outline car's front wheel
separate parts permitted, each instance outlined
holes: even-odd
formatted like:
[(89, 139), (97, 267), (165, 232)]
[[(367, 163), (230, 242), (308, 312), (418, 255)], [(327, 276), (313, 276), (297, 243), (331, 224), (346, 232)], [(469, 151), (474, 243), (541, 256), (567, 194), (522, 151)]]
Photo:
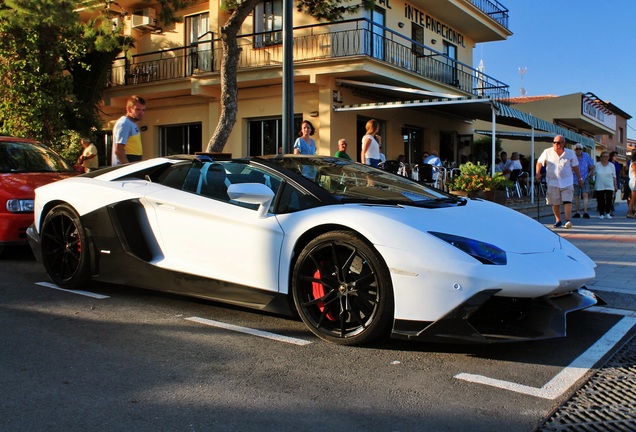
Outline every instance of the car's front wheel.
[(41, 236), (41, 244), (43, 264), (50, 278), (60, 287), (71, 289), (76, 289), (88, 281), (90, 274), (89, 256), (86, 239), (86, 234), (79, 217), (72, 207), (62, 204), (53, 208), (46, 216), (42, 225)]
[(378, 253), (369, 244), (356, 234), (346, 231), (336, 231), (323, 234), (311, 241), (300, 253), (294, 267), (292, 282), (292, 291), (296, 308), (302, 320), (318, 337), (334, 343), (345, 345), (363, 344), (387, 333), (392, 320), (393, 310), (393, 296), (391, 280), (388, 269)]

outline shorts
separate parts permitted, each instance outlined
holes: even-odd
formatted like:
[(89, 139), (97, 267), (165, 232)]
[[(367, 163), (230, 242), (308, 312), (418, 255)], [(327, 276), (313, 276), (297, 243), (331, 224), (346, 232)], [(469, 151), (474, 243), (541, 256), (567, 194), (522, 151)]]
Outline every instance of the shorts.
[(573, 186), (571, 186), (564, 188), (553, 187), (548, 185), (548, 188), (546, 196), (546, 201), (547, 205), (557, 205), (568, 204), (572, 203), (573, 198), (574, 194), (574, 190)]
[(142, 160), (142, 155), (137, 155), (127, 154), (126, 156), (128, 160), (128, 162), (137, 162)]
[(378, 168), (380, 161), (380, 159), (368, 158), (366, 158), (366, 164), (373, 167)]
[(629, 179), (629, 186), (632, 192), (636, 190), (636, 178), (633, 178)]
[(582, 192), (584, 194), (588, 194), (591, 192), (590, 187), (590, 179), (588, 176), (585, 181), (583, 185), (581, 186), (577, 183), (574, 184), (574, 196), (581, 196)]

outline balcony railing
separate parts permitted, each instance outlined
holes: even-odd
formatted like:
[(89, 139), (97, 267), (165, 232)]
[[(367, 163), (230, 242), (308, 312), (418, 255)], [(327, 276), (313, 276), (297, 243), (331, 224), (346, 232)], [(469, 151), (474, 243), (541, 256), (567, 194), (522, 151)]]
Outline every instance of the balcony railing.
[(508, 29), (509, 10), (495, 0), (470, 0), (473, 5), (481, 10), (490, 17), (504, 27)]
[[(478, 96), (502, 100), (509, 99), (509, 86), (467, 65), (452, 59), (442, 53), (395, 32), (362, 19), (294, 28), (293, 49), (294, 63), (300, 63), (359, 57), (369, 57), (436, 82), (444, 84)], [(219, 71), (222, 49), (219, 40), (209, 40), (185, 47), (136, 55), (130, 59), (123, 57), (116, 59), (109, 74), (108, 86), (133, 85), (142, 83), (186, 78), (203, 73)], [(239, 61), (239, 69), (243, 69), (282, 65), (283, 53), (280, 32), (258, 33), (240, 36), (239, 43), (242, 49)]]

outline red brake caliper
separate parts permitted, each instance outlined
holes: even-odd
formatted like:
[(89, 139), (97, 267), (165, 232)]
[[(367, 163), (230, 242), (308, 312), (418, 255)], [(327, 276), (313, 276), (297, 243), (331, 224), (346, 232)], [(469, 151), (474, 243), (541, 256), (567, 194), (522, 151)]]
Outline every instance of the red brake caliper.
[[(321, 298), (325, 295), (325, 290), (323, 284), (316, 282), (312, 282), (312, 292), (315, 300)], [(317, 268), (313, 276), (315, 279), (320, 280), (321, 276), (319, 268), (318, 270)], [(317, 305), (320, 311), (324, 313), (325, 306), (323, 302), (318, 302)], [(329, 311), (326, 316), (330, 321), (335, 321), (335, 317)]]

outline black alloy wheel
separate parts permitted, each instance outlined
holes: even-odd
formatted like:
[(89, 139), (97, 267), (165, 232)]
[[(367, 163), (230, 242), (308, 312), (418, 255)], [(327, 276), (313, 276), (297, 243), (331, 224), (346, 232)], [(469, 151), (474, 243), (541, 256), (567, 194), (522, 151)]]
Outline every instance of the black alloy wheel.
[(43, 263), (48, 275), (57, 285), (63, 288), (76, 289), (86, 283), (90, 276), (89, 256), (85, 232), (80, 219), (74, 209), (64, 203), (53, 208), (46, 216), (42, 225), (41, 234), (41, 244)]
[(292, 282), (292, 291), (296, 308), (301, 318), (314, 334), (323, 339), (340, 345), (352, 345), (366, 343), (387, 333), (393, 317), (393, 293), (389, 271), (377, 251), (359, 236), (354, 233), (346, 231), (333, 231), (321, 235), (313, 240), (302, 250), (294, 267)]

